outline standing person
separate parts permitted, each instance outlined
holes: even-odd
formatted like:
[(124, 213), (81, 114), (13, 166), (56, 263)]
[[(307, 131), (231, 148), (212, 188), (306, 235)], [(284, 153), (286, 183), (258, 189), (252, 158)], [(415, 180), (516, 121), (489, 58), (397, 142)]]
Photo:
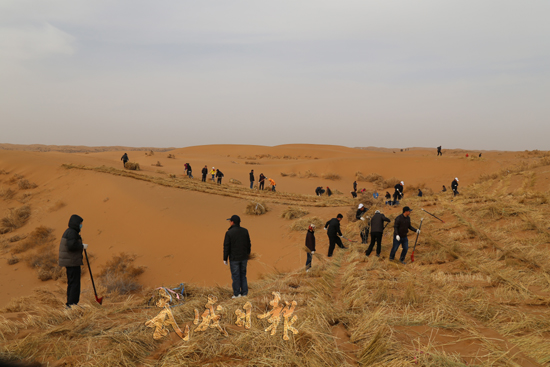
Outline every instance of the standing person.
[(458, 189), (458, 178), (455, 178), (451, 184), (451, 186), (454, 196), (458, 195), (459, 194)]
[(218, 168), (216, 171), (217, 184), (221, 185), (222, 181), (222, 179), (224, 176), (224, 175)]
[(271, 186), (271, 191), (275, 192), (276, 190), (276, 185), (275, 181), (271, 178), (269, 178), (268, 181), (270, 182)]
[(248, 289), (246, 273), (247, 273), (247, 263), (251, 250), (251, 242), (248, 230), (240, 226), (240, 217), (236, 215), (232, 215), (228, 220), (230, 221), (230, 227), (225, 235), (224, 242), (224, 251), (223, 255), (224, 261), (224, 265), (228, 265), (228, 259), (230, 268), (232, 280), (233, 295), (232, 298), (243, 297), (248, 296)]
[(206, 182), (206, 177), (208, 173), (208, 170), (207, 165), (205, 165), (201, 172), (202, 174), (202, 182)]
[(250, 189), (253, 189), (253, 185), (255, 180), (254, 174), (254, 170), (251, 170), (250, 175), (249, 173), (250, 185)]
[(260, 173), (259, 180), (259, 190), (264, 190), (265, 180), (266, 178), (264, 174), (262, 173)]
[(353, 183), (353, 190), (356, 194), (357, 190), (357, 183), (355, 180)]
[(192, 169), (189, 163), (187, 163), (187, 174), (189, 178), (193, 178), (192, 171)]
[(213, 166), (211, 172), (210, 170), (211, 178), (212, 182), (215, 182), (216, 170)]
[(407, 236), (408, 230), (414, 231), (419, 234), (421, 230), (413, 228), (410, 221), (410, 213), (413, 211), (407, 206), (403, 208), (403, 213), (396, 218), (394, 224), (394, 233), (393, 246), (390, 255), (389, 259), (394, 260), (395, 255), (401, 244), (403, 248), (400, 257), (400, 262), (405, 265), (405, 257), (407, 253), (408, 249), (408, 240)]
[(371, 221), (371, 242), (368, 248), (365, 253), (366, 257), (370, 256), (376, 242), (377, 247), (376, 250), (376, 256), (380, 258), (381, 248), (381, 243), (383, 234), (384, 226), (384, 222), (391, 222), (389, 218), (388, 218), (377, 209)]
[(358, 208), (356, 212), (356, 219), (359, 220), (364, 220), (364, 218), (362, 218), (363, 214), (366, 213), (367, 209), (362, 203), (358, 205)]
[(306, 272), (308, 272), (311, 267), (312, 260), (312, 256), (315, 252), (316, 249), (315, 244), (315, 237), (314, 233), (315, 229), (315, 225), (311, 223), (307, 231), (305, 244), (306, 246), (309, 250), (309, 252), (307, 252), (306, 267)]
[(387, 190), (385, 197), (386, 201), (385, 204), (388, 205), (392, 205), (391, 199), (391, 195)]
[(423, 195), (423, 194), (420, 188), (418, 190), (418, 197), (422, 197)]
[(123, 166), (125, 167), (126, 162), (130, 161), (129, 160), (129, 158), (127, 154), (128, 153), (124, 153), (122, 157), (121, 158), (122, 162), (123, 160)]
[(326, 188), (327, 197), (328, 196), (330, 197), (332, 194), (332, 192), (328, 186)]
[(401, 199), (403, 196), (403, 191), (404, 183), (402, 180), (401, 182), (397, 184), (394, 186), (395, 190), (393, 196), (394, 202), (394, 206), (396, 201), (401, 200)]
[(441, 146), (438, 146), (437, 149), (437, 156), (441, 156), (440, 155), (442, 156)]
[(186, 175), (187, 177), (188, 173), (188, 163), (185, 163), (184, 166), (184, 175)]
[(340, 222), (344, 216), (342, 214), (338, 214), (336, 218), (333, 218), (326, 223), (324, 229), (327, 230), (327, 234), (329, 239), (329, 244), (328, 257), (332, 257), (334, 249), (336, 244), (342, 249), (346, 249), (342, 243), (340, 238), (342, 235), (340, 228)]
[(68, 225), (68, 229), (63, 234), (60, 242), (59, 251), (59, 267), (66, 267), (67, 281), (67, 308), (79, 304), (81, 284), (81, 267), (83, 264), (83, 250), (87, 249), (88, 245), (83, 243), (80, 233), (82, 226), (83, 218), (77, 215), (71, 215)]

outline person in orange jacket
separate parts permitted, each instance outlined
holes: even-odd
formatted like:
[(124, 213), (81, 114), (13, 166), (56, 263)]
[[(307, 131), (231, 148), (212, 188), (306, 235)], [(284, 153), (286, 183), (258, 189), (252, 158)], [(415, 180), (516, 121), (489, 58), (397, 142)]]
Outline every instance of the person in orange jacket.
[(268, 179), (268, 180), (270, 183), (272, 187), (271, 188), (271, 189), (274, 193), (276, 190), (276, 185), (275, 181), (271, 178)]

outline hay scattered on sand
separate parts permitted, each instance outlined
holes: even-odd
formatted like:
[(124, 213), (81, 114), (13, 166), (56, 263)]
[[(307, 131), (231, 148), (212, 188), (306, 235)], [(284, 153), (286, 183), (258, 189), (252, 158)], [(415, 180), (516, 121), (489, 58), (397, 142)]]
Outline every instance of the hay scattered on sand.
[(337, 174), (333, 173), (326, 173), (324, 174), (323, 174), (322, 178), (329, 180), (340, 180), (341, 178), (341, 176)]
[(155, 164), (151, 164), (152, 166), (163, 167), (163, 165), (159, 162), (161, 161), (157, 161)]
[(310, 213), (306, 210), (302, 208), (289, 206), (288, 208), (284, 210), (281, 214), (281, 218), (282, 218), (290, 220), (300, 218)]
[(312, 217), (303, 217), (294, 221), (290, 226), (291, 231), (306, 231), (309, 227), (310, 224), (314, 224), (316, 226), (316, 230), (322, 229), (324, 226), (325, 222), (320, 218), (316, 216)]
[(168, 154), (167, 158), (171, 159), (175, 159), (176, 158), (174, 154)]
[(49, 210), (50, 212), (54, 212), (61, 209), (62, 208), (66, 206), (66, 203), (60, 200), (59, 199)]
[(306, 170), (304, 174), (300, 173), (298, 175), (299, 178), (315, 178), (319, 176), (315, 173), (309, 170)]
[(18, 188), (22, 190), (33, 189), (37, 187), (37, 184), (29, 182), (27, 179), (26, 179), (23, 178), (18, 181)]
[(295, 177), (296, 175), (296, 173), (292, 172), (290, 173), (280, 172), (280, 175), (283, 177)]
[(3, 187), (1, 191), (0, 189), (0, 197), (1, 197), (5, 200), (12, 200), (16, 193), (16, 191), (11, 189), (12, 188), (5, 189)]
[(254, 201), (253, 202), (249, 202), (246, 208), (245, 213), (251, 215), (262, 215), (268, 212), (268, 208), (264, 201)]
[(17, 209), (13, 208), (8, 209), (8, 213), (5, 217), (1, 219), (0, 224), (0, 234), (4, 234), (10, 232), (23, 226), (28, 220), (30, 216), (31, 211), (29, 206), (23, 206)]
[(145, 271), (145, 267), (133, 265), (137, 255), (132, 255), (124, 253), (121, 253), (116, 255), (104, 265), (99, 274), (99, 282), (106, 290), (109, 293), (128, 294), (139, 290), (143, 287), (138, 283), (137, 278)]
[(232, 178), (230, 178), (229, 181), (229, 183), (236, 185), (242, 185), (242, 182), (236, 179)]
[(139, 163), (130, 162), (126, 162), (125, 164), (125, 168), (129, 170), (135, 170), (139, 171), (140, 170), (140, 166)]

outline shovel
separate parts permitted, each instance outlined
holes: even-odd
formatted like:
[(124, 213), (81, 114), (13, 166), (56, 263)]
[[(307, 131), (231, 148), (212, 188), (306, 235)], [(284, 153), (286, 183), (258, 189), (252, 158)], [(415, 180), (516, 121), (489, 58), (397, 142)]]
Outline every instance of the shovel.
[(98, 298), (92, 273), (86, 249), (84, 249), (84, 251), (87, 263), (89, 270), (92, 283), (96, 300), (101, 306), (102, 304), (103, 297)]

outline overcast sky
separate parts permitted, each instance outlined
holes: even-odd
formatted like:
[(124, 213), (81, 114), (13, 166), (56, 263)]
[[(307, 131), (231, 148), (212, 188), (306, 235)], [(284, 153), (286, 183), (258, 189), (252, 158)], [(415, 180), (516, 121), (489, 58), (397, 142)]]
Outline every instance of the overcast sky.
[(332, 0), (223, 1), (59, 0), (1, 0), (0, 11), (0, 143), (79, 145), (109, 145), (175, 147), (218, 143), (271, 145), (302, 143), (392, 147), (416, 146), (500, 150), (550, 149), (550, 0), (484, 0), (358, 1)]

